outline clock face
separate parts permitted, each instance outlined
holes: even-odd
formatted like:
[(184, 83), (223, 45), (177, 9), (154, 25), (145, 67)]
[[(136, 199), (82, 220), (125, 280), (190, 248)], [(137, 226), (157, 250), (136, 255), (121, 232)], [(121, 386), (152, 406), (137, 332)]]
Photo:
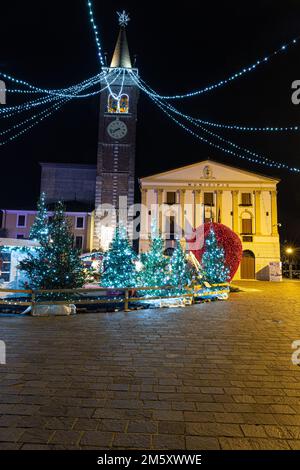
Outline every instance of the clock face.
[(121, 139), (126, 136), (128, 130), (126, 125), (125, 122), (121, 121), (118, 119), (116, 119), (109, 124), (107, 128), (107, 131), (111, 138), (116, 139)]

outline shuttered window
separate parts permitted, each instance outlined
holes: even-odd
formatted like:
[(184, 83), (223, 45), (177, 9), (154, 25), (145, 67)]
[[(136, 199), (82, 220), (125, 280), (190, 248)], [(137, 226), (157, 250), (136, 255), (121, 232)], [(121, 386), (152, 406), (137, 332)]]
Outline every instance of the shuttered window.
[(214, 204), (214, 194), (211, 192), (205, 192), (204, 195), (204, 205), (206, 205), (213, 206)]
[(166, 195), (166, 203), (171, 205), (176, 203), (176, 192), (167, 192)]
[(252, 219), (242, 219), (242, 234), (252, 234)]
[(242, 193), (241, 198), (241, 204), (247, 206), (248, 206), (252, 204), (251, 193)]

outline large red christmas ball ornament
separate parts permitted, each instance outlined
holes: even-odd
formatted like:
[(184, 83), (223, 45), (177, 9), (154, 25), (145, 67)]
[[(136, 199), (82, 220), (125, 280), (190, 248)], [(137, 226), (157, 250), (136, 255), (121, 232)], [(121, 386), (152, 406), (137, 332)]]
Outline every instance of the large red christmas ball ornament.
[(212, 227), (216, 235), (219, 246), (223, 247), (225, 254), (225, 260), (226, 264), (230, 270), (230, 277), (229, 281), (231, 281), (235, 274), (240, 264), (242, 257), (242, 244), (237, 234), (228, 227), (220, 223), (209, 222), (199, 227), (195, 230), (195, 237), (191, 237), (187, 242), (187, 247), (196, 257), (201, 264), (202, 256), (205, 250), (205, 246), (204, 242), (210, 229)]

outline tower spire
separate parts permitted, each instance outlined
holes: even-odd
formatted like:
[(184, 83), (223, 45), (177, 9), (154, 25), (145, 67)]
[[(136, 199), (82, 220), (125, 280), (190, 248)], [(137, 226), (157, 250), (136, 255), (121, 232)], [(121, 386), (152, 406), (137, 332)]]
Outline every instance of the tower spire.
[(124, 9), (123, 12), (117, 12), (120, 29), (117, 41), (111, 63), (110, 68), (132, 68), (132, 65), (129, 50), (126, 33), (126, 27), (131, 18), (129, 16)]

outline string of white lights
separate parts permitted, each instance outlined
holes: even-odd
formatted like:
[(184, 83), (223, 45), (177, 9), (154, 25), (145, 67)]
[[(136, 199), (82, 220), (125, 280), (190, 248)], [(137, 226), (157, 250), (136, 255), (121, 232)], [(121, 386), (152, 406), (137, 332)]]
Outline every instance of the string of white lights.
[[(60, 98), (74, 98), (79, 89), (83, 90), (84, 89), (89, 88), (95, 85), (99, 81), (94, 78), (92, 78), (70, 88), (73, 92), (72, 94), (58, 93), (50, 93), (46, 94), (46, 97), (39, 98), (35, 100), (31, 100), (27, 102), (20, 105), (10, 106), (5, 106), (0, 108), (0, 114), (5, 114), (13, 112), (18, 112), (24, 109), (26, 110), (37, 106), (42, 105)], [(99, 93), (99, 89), (98, 91), (91, 93), (85, 95), (85, 97), (91, 96)]]
[[(98, 28), (96, 23), (94, 17), (93, 3), (92, 0), (87, 0), (87, 3), (91, 22), (95, 37), (96, 44), (98, 52), (98, 57), (100, 61), (101, 70), (103, 68), (105, 63), (104, 63), (101, 45), (100, 41), (99, 36)], [(120, 98), (123, 92), (125, 78), (126, 70), (122, 68), (123, 72), (123, 75), (121, 84), (120, 89), (118, 94), (115, 94), (112, 89), (108, 85), (109, 92), (112, 97), (116, 100), (119, 101)], [(104, 79), (107, 83), (106, 69), (103, 70), (104, 74)]]
[[(72, 98), (69, 98), (65, 99), (60, 99), (58, 103), (55, 104), (50, 107), (48, 107), (44, 110), (39, 113), (35, 114), (24, 120), (3, 131), (0, 132), (0, 136), (2, 136), (8, 134), (13, 131), (23, 126), (32, 121), (39, 121), (39, 117), (45, 115), (48, 111), (52, 109), (56, 110), (58, 105), (60, 107), (67, 102), (71, 100), (72, 100)], [(108, 88), (106, 84), (100, 91), (101, 92)]]
[(33, 85), (26, 81), (19, 79), (15, 78), (10, 75), (0, 72), (0, 76), (7, 81), (11, 81), (18, 85), (22, 85), (30, 90), (24, 89), (26, 90), (20, 89), (6, 89), (6, 92), (12, 93), (35, 94), (33, 93), (40, 94), (44, 94), (57, 95), (61, 97), (69, 97), (73, 96), (78, 98), (82, 97), (80, 95), (72, 94), (71, 91), (84, 84), (89, 83), (93, 83), (95, 84), (100, 82), (101, 78), (104, 74), (103, 72), (87, 79), (80, 83), (71, 86), (66, 88), (58, 89), (51, 89), (41, 88)]
[(123, 92), (125, 80), (126, 70), (124, 69), (122, 69), (122, 79), (119, 92), (118, 94), (115, 94), (112, 90), (110, 86), (110, 84), (108, 87), (110, 95), (116, 100), (119, 101), (121, 96)]
[(239, 124), (226, 124), (215, 122), (203, 120), (199, 118), (193, 118), (191, 115), (190, 117), (194, 122), (198, 122), (207, 126), (212, 127), (244, 132), (291, 132), (300, 130), (300, 125), (282, 127), (274, 126), (266, 126), (260, 127), (254, 126), (250, 126)]
[[(186, 115), (178, 110), (173, 106), (168, 103), (163, 104), (172, 112), (187, 120), (200, 129), (206, 133), (227, 144), (234, 148), (246, 153), (254, 157), (265, 161), (279, 168), (283, 168), (288, 169), (288, 165), (283, 163), (279, 163), (269, 158), (256, 153), (250, 150), (240, 146), (227, 139), (224, 138), (218, 134), (212, 132), (207, 129), (194, 120), (189, 117), (191, 116)], [(144, 84), (144, 91), (149, 94), (150, 89), (150, 92), (155, 94), (154, 90), (145, 84), (145, 83), (139, 76), (137, 80)]]
[(104, 67), (105, 63), (102, 52), (101, 44), (100, 42), (98, 29), (95, 21), (94, 16), (93, 5), (92, 0), (87, 0), (88, 10), (89, 10), (90, 20), (94, 34), (96, 43), (98, 56), (101, 66), (102, 67)]
[[(154, 101), (163, 112), (178, 125), (195, 137), (203, 142), (216, 148), (228, 154), (235, 156), (239, 158), (271, 167), (282, 169), (286, 169), (292, 172), (300, 173), (300, 169), (288, 165), (284, 163), (276, 162), (275, 161), (252, 152), (247, 149), (242, 148), (222, 137), (208, 131), (201, 126), (201, 130), (208, 133), (214, 137), (237, 149), (247, 153), (247, 155), (242, 154), (211, 141), (208, 139), (197, 133), (174, 117), (172, 113), (177, 114), (177, 110), (172, 106), (157, 98), (155, 93), (151, 92), (145, 88), (140, 79), (132, 71), (131, 73), (133, 81)], [(178, 113), (182, 118), (182, 113), (178, 112)]]
[[(179, 114), (186, 119), (190, 119), (192, 123), (206, 125), (210, 127), (221, 128), (229, 130), (243, 131), (248, 132), (285, 132), (298, 131), (300, 130), (300, 126), (294, 125), (296, 126), (288, 126), (284, 127), (272, 126), (258, 127), (252, 126), (234, 125), (230, 125), (209, 121), (194, 117), (190, 115), (185, 114), (176, 109), (176, 113)], [(160, 96), (143, 80), (139, 77), (140, 82), (142, 82), (145, 88), (147, 88), (149, 93), (156, 96), (157, 99)]]
[[(39, 113), (34, 115), (27, 119), (17, 124), (6, 130), (1, 132), (0, 135), (5, 135), (29, 123), (31, 123), (20, 131), (11, 136), (2, 142), (0, 140), (0, 145), (2, 146), (14, 140), (21, 135), (30, 130), (38, 124), (44, 120), (49, 117), (55, 112), (59, 110), (62, 106), (73, 99), (73, 96), (68, 98), (58, 98), (58, 102)], [(108, 88), (106, 84), (101, 90), (101, 92)], [(78, 88), (78, 93), (83, 90), (80, 88)]]
[(4, 109), (0, 108), (0, 111), (1, 119), (6, 119), (23, 112), (28, 111), (33, 108), (40, 106), (46, 105), (49, 103), (57, 101), (61, 99), (61, 97), (55, 96), (51, 96), (53, 97), (41, 98), (34, 100), (32, 100), (22, 104), (3, 108)]
[(4, 141), (0, 141), (0, 146), (3, 146), (11, 142), (17, 138), (18, 137), (24, 134), (28, 131), (47, 118), (51, 116), (54, 112), (59, 110), (63, 104), (65, 104), (70, 98), (69, 99), (65, 98), (60, 100), (60, 103), (57, 103), (53, 106), (49, 108), (48, 112), (44, 111), (42, 115), (38, 118), (31, 124), (27, 126), (23, 129), (13, 135), (9, 137), (5, 140)]
[[(6, 119), (22, 112), (28, 111), (33, 108), (43, 105), (46, 105), (50, 103), (58, 100), (61, 98), (69, 98), (71, 99), (76, 98), (76, 94), (79, 90), (83, 91), (85, 89), (89, 88), (94, 85), (91, 81), (86, 81), (81, 84), (74, 86), (73, 89), (74, 90), (72, 94), (61, 95), (55, 94), (51, 95), (47, 95), (43, 98), (39, 98), (36, 100), (32, 100), (28, 102), (22, 104), (9, 107), (0, 108), (0, 116), (2, 119)], [(112, 78), (112, 80), (108, 81), (106, 86), (86, 95), (88, 97), (100, 94), (101, 92), (116, 81), (121, 73), (120, 70), (114, 70), (106, 76), (109, 78)]]
[(282, 46), (271, 53), (257, 60), (252, 64), (243, 68), (239, 71), (224, 79), (202, 88), (198, 90), (193, 91), (181, 94), (169, 95), (162, 95), (158, 94), (155, 96), (161, 99), (166, 100), (170, 100), (183, 99), (198, 96), (224, 86), (249, 73), (255, 70), (259, 67), (269, 62), (270, 60), (278, 55), (287, 51), (298, 43), (300, 36), (298, 36)]
[[(209, 134), (227, 144), (228, 144), (236, 149), (240, 150), (254, 157), (271, 162), (272, 164), (276, 164), (275, 160), (270, 160), (269, 158), (262, 156), (250, 150), (240, 146), (227, 139), (223, 138), (217, 134), (213, 133), (202, 126), (197, 122), (196, 122), (189, 116), (183, 113), (178, 110), (173, 106), (168, 103), (163, 104), (172, 112), (187, 120), (205, 132)], [(139, 77), (138, 80), (143, 83), (144, 89), (149, 95), (149, 90), (151, 93), (155, 93), (155, 91), (145, 84), (145, 82)]]

